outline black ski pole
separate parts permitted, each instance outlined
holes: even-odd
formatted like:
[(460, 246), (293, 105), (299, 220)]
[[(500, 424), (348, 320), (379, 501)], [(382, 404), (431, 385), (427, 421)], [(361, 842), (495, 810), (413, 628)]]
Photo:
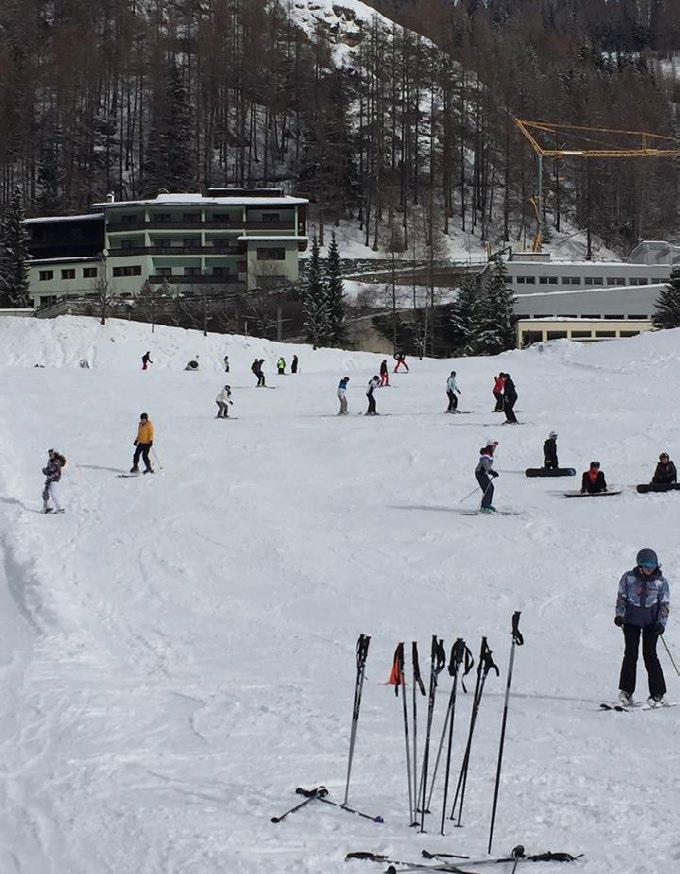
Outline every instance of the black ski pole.
[(428, 711), (426, 727), (426, 734), (421, 778), (422, 786), (420, 831), (424, 833), (424, 823), (426, 811), (427, 785), (431, 731), (432, 725), (438, 676), (445, 666), (446, 662), (446, 656), (442, 639), (433, 634), (431, 646), (431, 656), (430, 679), (428, 697)]
[(661, 639), (663, 644), (665, 648), (671, 662), (677, 674), (680, 676), (680, 672), (669, 647), (662, 634)]
[(471, 670), (474, 664), (474, 660), (470, 651), (466, 646), (462, 638), (458, 638), (452, 646), (448, 670), (452, 678), (452, 685), (449, 700), (448, 710), (449, 714), (449, 723), (447, 753), (445, 771), (444, 793), (442, 805), (441, 825), (440, 834), (444, 837), (444, 824), (446, 816), (446, 812), (452, 751), (452, 744), (454, 725), (457, 688), (460, 669), (463, 668), (463, 685), (465, 676)]
[(307, 794), (305, 800), (299, 803), (278, 817), (271, 817), (271, 823), (278, 823), (283, 821), (286, 817), (300, 809), (316, 799), (321, 797), (321, 794), (326, 795), (328, 791), (323, 787), (318, 787), (312, 790), (309, 790), (309, 794), (305, 793), (300, 793), (300, 791), (296, 790), (297, 794)]
[(345, 792), (343, 804), (347, 806), (349, 791), (351, 774), (362, 693), (365, 674), (365, 666), (371, 638), (368, 635), (360, 634), (356, 647), (356, 675), (351, 729)]
[(388, 683), (394, 686), (395, 696), (399, 697), (399, 691), (401, 687), (403, 712), (406, 759), (409, 812), (409, 826), (413, 823), (415, 818), (412, 786), (411, 779), (412, 775), (410, 757), (410, 747), (408, 721), (404, 667), (404, 643), (400, 642), (395, 649), (390, 677)]
[(524, 640), (519, 628), (520, 610), (513, 613), (511, 631), (512, 639), (507, 678), (504, 708), (502, 722), (498, 756), (493, 799), (488, 848), (488, 853), (491, 854), (497, 806), (501, 771), (504, 749), (510, 693), (514, 661), (515, 647), (524, 645)]
[(328, 792), (324, 786), (308, 789), (310, 790), (299, 787), (295, 790), (297, 794), (302, 795), (310, 799), (315, 799), (326, 804), (331, 805), (340, 809), (345, 812), (379, 823), (385, 822), (381, 816), (374, 816), (357, 810), (353, 808), (327, 798)]
[(465, 752), (450, 818), (455, 819), (455, 809), (460, 795), (458, 819), (455, 827), (461, 827), (462, 814), (474, 732), (487, 675), (493, 669), (499, 675), (498, 669), (493, 661), (492, 652), (488, 646), (486, 637), (482, 637), (477, 671), (478, 679), (475, 698), (472, 710), (468, 738)]
[[(421, 695), (426, 696), (426, 691), (422, 678), (419, 665), (418, 646), (417, 641), (412, 641), (412, 657), (413, 679), (412, 702), (413, 740), (413, 752), (412, 756), (413, 772), (413, 779), (412, 783), (414, 796), (418, 793), (417, 752), (417, 692), (420, 691)], [(414, 816), (412, 820), (412, 825), (417, 826), (418, 801), (417, 797), (414, 797)]]

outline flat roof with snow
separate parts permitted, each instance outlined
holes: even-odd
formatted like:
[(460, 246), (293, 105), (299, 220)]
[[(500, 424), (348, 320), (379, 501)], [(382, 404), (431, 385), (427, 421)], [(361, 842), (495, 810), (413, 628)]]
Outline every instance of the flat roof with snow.
[(93, 207), (106, 209), (127, 208), (138, 206), (153, 206), (186, 205), (203, 206), (207, 205), (220, 206), (285, 206), (304, 205), (308, 203), (307, 199), (294, 197), (287, 195), (263, 197), (238, 196), (208, 197), (204, 196), (199, 193), (181, 193), (177, 194), (162, 194), (153, 199), (128, 201), (118, 201), (93, 204)]
[(88, 213), (90, 214), (85, 214), (66, 216), (47, 216), (25, 219), (23, 220), (22, 224), (29, 224), (46, 222), (65, 221), (102, 220), (105, 214), (101, 213)]

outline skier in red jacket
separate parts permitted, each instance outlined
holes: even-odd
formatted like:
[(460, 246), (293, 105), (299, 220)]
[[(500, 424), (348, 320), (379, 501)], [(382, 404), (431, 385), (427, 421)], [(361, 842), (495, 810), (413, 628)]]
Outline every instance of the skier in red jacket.
[(502, 373), (494, 377), (494, 382), (493, 393), (495, 400), (495, 407), (494, 412), (504, 412), (504, 406), (503, 397), (505, 385), (505, 379)]

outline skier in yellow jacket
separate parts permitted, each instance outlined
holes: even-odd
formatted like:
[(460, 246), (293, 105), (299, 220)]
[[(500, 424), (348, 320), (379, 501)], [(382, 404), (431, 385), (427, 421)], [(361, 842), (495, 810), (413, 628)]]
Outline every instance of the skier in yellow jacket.
[(149, 457), (149, 453), (153, 444), (154, 436), (154, 427), (152, 422), (150, 421), (147, 413), (141, 413), (138, 428), (137, 436), (134, 442), (135, 448), (133, 463), (130, 473), (139, 473), (138, 463), (141, 455), (145, 465), (144, 473), (154, 473)]

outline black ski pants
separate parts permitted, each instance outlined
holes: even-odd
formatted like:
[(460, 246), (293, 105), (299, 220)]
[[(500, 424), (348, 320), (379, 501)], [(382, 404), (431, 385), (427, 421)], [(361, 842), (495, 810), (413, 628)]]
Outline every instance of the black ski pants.
[(149, 455), (150, 450), (152, 443), (138, 443), (135, 449), (133, 463), (133, 467), (137, 468), (139, 463), (140, 457), (143, 459), (146, 470), (152, 470)]
[(483, 493), (481, 504), (481, 508), (486, 509), (491, 506), (494, 492), (494, 486), (491, 477), (481, 471), (475, 474), (478, 483)]
[(649, 694), (653, 697), (658, 697), (666, 693), (666, 686), (663, 672), (656, 651), (658, 636), (654, 631), (654, 625), (643, 628), (629, 624), (624, 624), (623, 629), (625, 644), (625, 648), (619, 683), (620, 690), (632, 695), (636, 685), (636, 671), (640, 638), (642, 635), (642, 646), (643, 658), (648, 677)]
[(452, 412), (457, 409), (458, 401), (457, 394), (453, 391), (447, 388), (447, 395), (449, 400), (447, 412)]
[(260, 372), (256, 374), (258, 379), (257, 383), (257, 387), (265, 387), (265, 376), (263, 372)]
[(516, 402), (517, 398), (511, 396), (505, 398), (504, 403), (504, 410), (506, 417), (506, 421), (509, 423), (517, 423), (517, 420), (513, 410), (514, 406)]
[(372, 391), (367, 393), (368, 403), (368, 407), (367, 414), (376, 414), (376, 408), (375, 399)]
[(496, 402), (494, 412), (503, 412), (503, 397), (502, 393), (498, 392), (493, 392)]

